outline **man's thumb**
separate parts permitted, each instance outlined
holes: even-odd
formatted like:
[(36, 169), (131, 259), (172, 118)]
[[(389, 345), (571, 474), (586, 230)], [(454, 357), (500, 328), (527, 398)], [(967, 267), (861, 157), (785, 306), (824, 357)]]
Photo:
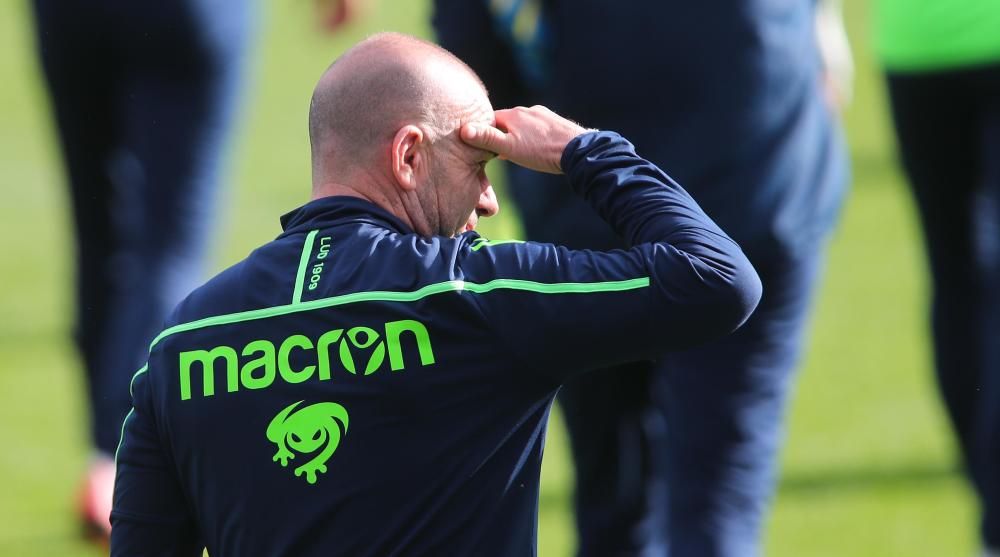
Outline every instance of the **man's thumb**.
[(501, 156), (506, 155), (508, 139), (507, 134), (494, 127), (474, 124), (467, 124), (462, 127), (460, 135), (463, 141), (471, 146), (491, 152)]

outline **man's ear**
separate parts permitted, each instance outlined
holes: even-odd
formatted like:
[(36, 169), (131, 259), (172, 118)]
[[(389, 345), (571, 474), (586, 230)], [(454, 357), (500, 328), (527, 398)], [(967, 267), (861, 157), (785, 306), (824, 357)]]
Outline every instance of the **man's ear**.
[(417, 170), (425, 164), (423, 145), (426, 137), (424, 133), (419, 127), (412, 125), (406, 125), (399, 129), (394, 136), (391, 147), (391, 166), (396, 181), (403, 190), (410, 191), (415, 190), (417, 186)]

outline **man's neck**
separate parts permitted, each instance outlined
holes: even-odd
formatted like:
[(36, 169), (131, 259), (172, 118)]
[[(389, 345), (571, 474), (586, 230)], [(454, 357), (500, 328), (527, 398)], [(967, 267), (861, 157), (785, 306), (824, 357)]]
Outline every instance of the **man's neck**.
[(408, 227), (412, 230), (417, 230), (411, 217), (406, 209), (405, 203), (397, 196), (388, 195), (379, 187), (357, 187), (336, 182), (327, 181), (314, 186), (312, 192), (310, 200), (314, 200), (326, 197), (337, 196), (347, 196), (365, 200), (387, 211), (397, 217)]
[(351, 186), (332, 182), (326, 182), (313, 187), (310, 199), (310, 201), (333, 196), (345, 196), (354, 197), (366, 200), (379, 205), (370, 193)]

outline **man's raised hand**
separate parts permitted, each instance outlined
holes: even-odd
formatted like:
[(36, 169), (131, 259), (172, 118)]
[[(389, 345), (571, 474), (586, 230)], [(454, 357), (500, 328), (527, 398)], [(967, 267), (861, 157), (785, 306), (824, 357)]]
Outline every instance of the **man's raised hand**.
[(561, 174), (562, 170), (560, 166), (561, 158), (566, 146), (570, 141), (588, 130), (540, 105), (529, 108), (523, 107), (495, 111), (496, 123), (495, 127), (478, 124), (467, 124), (462, 127), (460, 135), (463, 141), (474, 147), (495, 153), (501, 158), (530, 169), (553, 174)]

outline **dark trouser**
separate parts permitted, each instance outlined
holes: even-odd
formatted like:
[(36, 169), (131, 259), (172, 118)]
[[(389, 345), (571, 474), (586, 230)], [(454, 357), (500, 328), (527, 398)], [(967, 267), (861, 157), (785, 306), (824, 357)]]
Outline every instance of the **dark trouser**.
[(129, 378), (144, 361), (147, 345), (171, 307), (201, 281), (200, 264), (210, 229), (224, 143), (230, 127), (237, 84), (250, 23), (250, 3), (238, 1), (210, 3), (199, 0), (154, 3), (107, 0), (95, 2), (35, 0), (35, 9), (40, 57), (48, 85), (70, 187), (77, 254), (77, 316), (75, 335), (89, 380), (93, 436), (96, 449), (113, 455), (129, 405)]
[(937, 380), (961, 449), (963, 459), (982, 506), (982, 535), (987, 545), (1000, 548), (1000, 65), (951, 71), (888, 75), (888, 84), (900, 154), (919, 209), (933, 282), (932, 319)]
[[(822, 245), (793, 256), (776, 247), (771, 254), (749, 254), (764, 284), (764, 297), (747, 323), (733, 334), (707, 345), (669, 355), (655, 364), (638, 364), (589, 373), (566, 385), (559, 395), (569, 434), (577, 471), (575, 505), (581, 557), (640, 556), (704, 557), (757, 555), (760, 528), (773, 489), (775, 461), (782, 434), (782, 418), (805, 327), (813, 286), (824, 252)], [(527, 236), (542, 241), (611, 250), (617, 241), (587, 205), (567, 192), (560, 178), (509, 167), (510, 189), (522, 213)]]
[(669, 354), (658, 363), (654, 381), (655, 406), (664, 414), (666, 426), (665, 461), (669, 547), (670, 556), (757, 556), (761, 528), (773, 490), (777, 454), (783, 437), (783, 414), (801, 347), (815, 280), (823, 257), (822, 245), (813, 250), (795, 257), (779, 254), (760, 256), (750, 255), (765, 287), (761, 303), (745, 325), (724, 339), (685, 351)]

